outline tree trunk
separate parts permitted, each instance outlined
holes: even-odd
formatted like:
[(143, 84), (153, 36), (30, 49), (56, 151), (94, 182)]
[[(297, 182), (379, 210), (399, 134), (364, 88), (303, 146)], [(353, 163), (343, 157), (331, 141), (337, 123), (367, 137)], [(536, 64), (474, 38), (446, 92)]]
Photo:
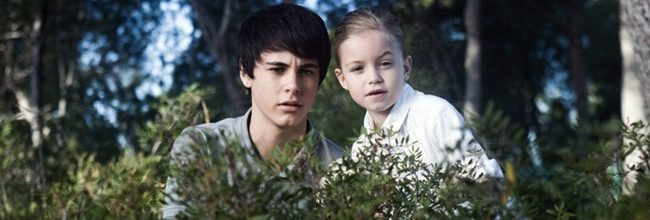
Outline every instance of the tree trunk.
[(467, 45), (464, 65), (466, 72), (465, 97), (464, 108), (464, 114), (467, 119), (470, 120), (479, 113), (481, 94), (481, 71), (480, 67), (481, 63), (481, 47), (479, 15), (480, 15), (480, 0), (468, 0), (467, 3), (464, 14), (465, 23), (467, 35)]
[(623, 68), (622, 71), (621, 104), (621, 117), (623, 123), (628, 124), (639, 121), (646, 121), (648, 120), (646, 111), (648, 103), (646, 101), (643, 90), (644, 85), (641, 80), (640, 76), (639, 61), (635, 59), (634, 44), (635, 44), (631, 38), (628, 27), (621, 25), (619, 34), (621, 43), (621, 52)]
[[(623, 81), (621, 93), (621, 114), (623, 122), (627, 124), (639, 121), (650, 122), (650, 61), (650, 23), (648, 22), (650, 19), (650, 3), (646, 0), (620, 0), (620, 25), (621, 51), (623, 62)], [(628, 144), (627, 152), (631, 150), (630, 154), (626, 155), (621, 170), (624, 176), (622, 188), (624, 194), (633, 194), (638, 175), (645, 173), (646, 176), (650, 171), (649, 160), (642, 158), (649, 153), (647, 146), (630, 149)], [(649, 129), (646, 129), (639, 132), (647, 133)], [(631, 140), (624, 140), (625, 143), (630, 143)]]
[[(15, 62), (11, 59), (7, 59), (9, 62), (4, 65), (13, 66), (5, 69), (11, 77), (7, 79), (8, 83), (7, 87), (12, 90), (17, 102), (19, 112), (16, 118), (25, 121), (29, 124), (31, 133), (31, 141), (32, 149), (26, 151), (34, 150), (37, 154), (36, 161), (33, 161), (32, 168), (33, 176), (36, 190), (41, 194), (41, 202), (45, 202), (46, 198), (45, 187), (46, 189), (45, 168), (43, 149), (44, 138), (42, 131), (41, 102), (41, 68), (43, 44), (43, 17), (45, 13), (45, 7), (38, 3), (33, 5), (34, 9), (29, 34), (25, 35), (22, 39), (15, 39), (26, 43), (26, 56), (25, 63)], [(25, 78), (28, 79), (29, 84), (26, 88), (18, 84)]]
[(231, 18), (232, 8), (232, 0), (225, 0), (223, 8), (223, 13), (220, 24), (216, 25), (215, 21), (211, 17), (203, 0), (188, 0), (196, 13), (199, 25), (205, 40), (209, 47), (209, 50), (217, 62), (224, 80), (224, 84), (227, 93), (230, 99), (233, 103), (233, 109), (240, 114), (245, 109), (243, 97), (237, 89), (238, 82), (236, 79), (236, 71), (233, 71), (231, 64), (228, 60), (228, 55), (225, 47), (226, 43), (225, 34)]
[(45, 202), (45, 191), (46, 185), (44, 156), (43, 151), (43, 144), (44, 140), (42, 131), (41, 114), (41, 78), (41, 61), (44, 37), (42, 32), (43, 26), (43, 18), (46, 9), (43, 5), (36, 4), (35, 16), (32, 28), (32, 39), (33, 45), (30, 52), (32, 60), (32, 68), (30, 72), (30, 96), (29, 107), (32, 113), (29, 121), (32, 134), (31, 136), (33, 147), (38, 151), (38, 159), (35, 170), (37, 179), (36, 178), (37, 189), (41, 191), (43, 202)]
[(575, 96), (575, 106), (577, 109), (579, 122), (585, 122), (589, 120), (589, 114), (588, 99), (586, 87), (586, 81), (582, 59), (582, 50), (583, 50), (581, 38), (582, 38), (582, 21), (583, 17), (582, 12), (584, 4), (582, 0), (569, 0), (569, 27), (570, 49), (570, 73)]

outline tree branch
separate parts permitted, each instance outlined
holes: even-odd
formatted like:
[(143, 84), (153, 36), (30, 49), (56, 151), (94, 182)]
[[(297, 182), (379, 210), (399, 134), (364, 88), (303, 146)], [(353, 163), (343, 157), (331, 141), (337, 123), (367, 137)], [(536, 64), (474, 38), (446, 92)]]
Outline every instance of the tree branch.
[(243, 98), (236, 88), (237, 82), (233, 76), (237, 72), (232, 70), (228, 61), (228, 56), (226, 56), (225, 41), (225, 33), (230, 22), (232, 6), (232, 0), (226, 0), (223, 8), (223, 12), (220, 24), (217, 31), (217, 26), (206, 9), (208, 8), (202, 0), (188, 0), (196, 12), (199, 25), (204, 35), (204, 39), (208, 45), (209, 50), (217, 62), (223, 76), (226, 92), (233, 103), (234, 109), (237, 112), (243, 112)]

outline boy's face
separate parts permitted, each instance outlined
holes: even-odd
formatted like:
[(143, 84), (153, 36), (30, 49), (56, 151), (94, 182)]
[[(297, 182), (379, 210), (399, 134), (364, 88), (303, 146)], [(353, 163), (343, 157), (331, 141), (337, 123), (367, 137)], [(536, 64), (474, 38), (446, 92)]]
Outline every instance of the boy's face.
[(353, 34), (347, 39), (342, 42), (337, 52), (339, 56), (340, 67), (335, 69), (335, 73), (342, 87), (350, 92), (352, 99), (358, 104), (374, 115), (378, 114), (384, 118), (389, 114), (392, 107), (399, 98), (411, 65), (410, 57), (404, 58), (397, 42), (388, 35), (377, 31), (364, 31), (362, 32)]
[(251, 78), (240, 69), (240, 78), (245, 86), (251, 90), (252, 105), (253, 113), (258, 114), (268, 122), (279, 127), (289, 127), (299, 125), (306, 120), (306, 116), (314, 102), (318, 88), (319, 78), (319, 72), (318, 63), (314, 60), (300, 58), (287, 51), (280, 52), (264, 52), (260, 55), (260, 59), (256, 62), (253, 72), (254, 78)]

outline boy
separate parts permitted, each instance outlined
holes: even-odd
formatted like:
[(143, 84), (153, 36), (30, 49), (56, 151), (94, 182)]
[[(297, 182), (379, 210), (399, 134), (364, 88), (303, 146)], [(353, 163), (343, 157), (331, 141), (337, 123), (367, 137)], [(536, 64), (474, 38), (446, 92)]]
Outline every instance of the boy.
[[(183, 152), (188, 152), (190, 147), (198, 141), (215, 138), (241, 140), (242, 147), (260, 159), (269, 160), (271, 150), (278, 146), (283, 146), (290, 141), (301, 139), (310, 134), (315, 143), (315, 155), (320, 161), (321, 167), (326, 169), (330, 162), (341, 157), (343, 153), (339, 147), (312, 128), (306, 115), (314, 102), (318, 88), (326, 74), (330, 58), (330, 41), (323, 21), (319, 16), (303, 7), (290, 4), (281, 4), (264, 8), (254, 14), (243, 23), (238, 38), (238, 53), (239, 75), (243, 84), (251, 93), (251, 107), (242, 117), (225, 119), (215, 123), (203, 124), (186, 128), (176, 140), (172, 149), (172, 165), (192, 166), (187, 157), (183, 157)], [(163, 218), (172, 218), (184, 211), (185, 207), (171, 200), (176, 197), (174, 190), (177, 186), (174, 177), (169, 177), (165, 191), (169, 195), (163, 210)], [(224, 140), (220, 140), (223, 146), (210, 146), (213, 147), (225, 147)]]

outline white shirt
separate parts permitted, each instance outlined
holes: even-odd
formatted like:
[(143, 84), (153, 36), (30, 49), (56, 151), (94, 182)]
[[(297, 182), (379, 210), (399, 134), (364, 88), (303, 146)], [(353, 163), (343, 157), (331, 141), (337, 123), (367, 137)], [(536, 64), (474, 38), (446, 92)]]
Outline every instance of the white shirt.
[[(489, 159), (480, 144), (475, 140), (473, 135), (469, 129), (465, 127), (463, 118), (450, 103), (441, 98), (414, 90), (410, 85), (406, 84), (400, 97), (382, 125), (381, 129), (391, 129), (397, 133), (387, 143), (395, 143), (394, 139), (408, 136), (410, 145), (398, 146), (401, 152), (409, 153), (414, 151), (407, 148), (417, 148), (422, 154), (423, 162), (434, 165), (444, 165), (461, 163), (462, 166), (467, 166), (470, 160), (475, 165), (471, 166), (477, 169), (474, 178), (483, 173), (482, 177), (491, 177), (502, 178), (503, 174), (499, 165), (494, 159)], [(357, 155), (359, 151), (363, 149), (365, 137), (362, 135), (352, 146), (352, 156)], [(374, 124), (370, 115), (367, 111), (364, 120), (364, 126), (369, 132), (374, 130)]]

